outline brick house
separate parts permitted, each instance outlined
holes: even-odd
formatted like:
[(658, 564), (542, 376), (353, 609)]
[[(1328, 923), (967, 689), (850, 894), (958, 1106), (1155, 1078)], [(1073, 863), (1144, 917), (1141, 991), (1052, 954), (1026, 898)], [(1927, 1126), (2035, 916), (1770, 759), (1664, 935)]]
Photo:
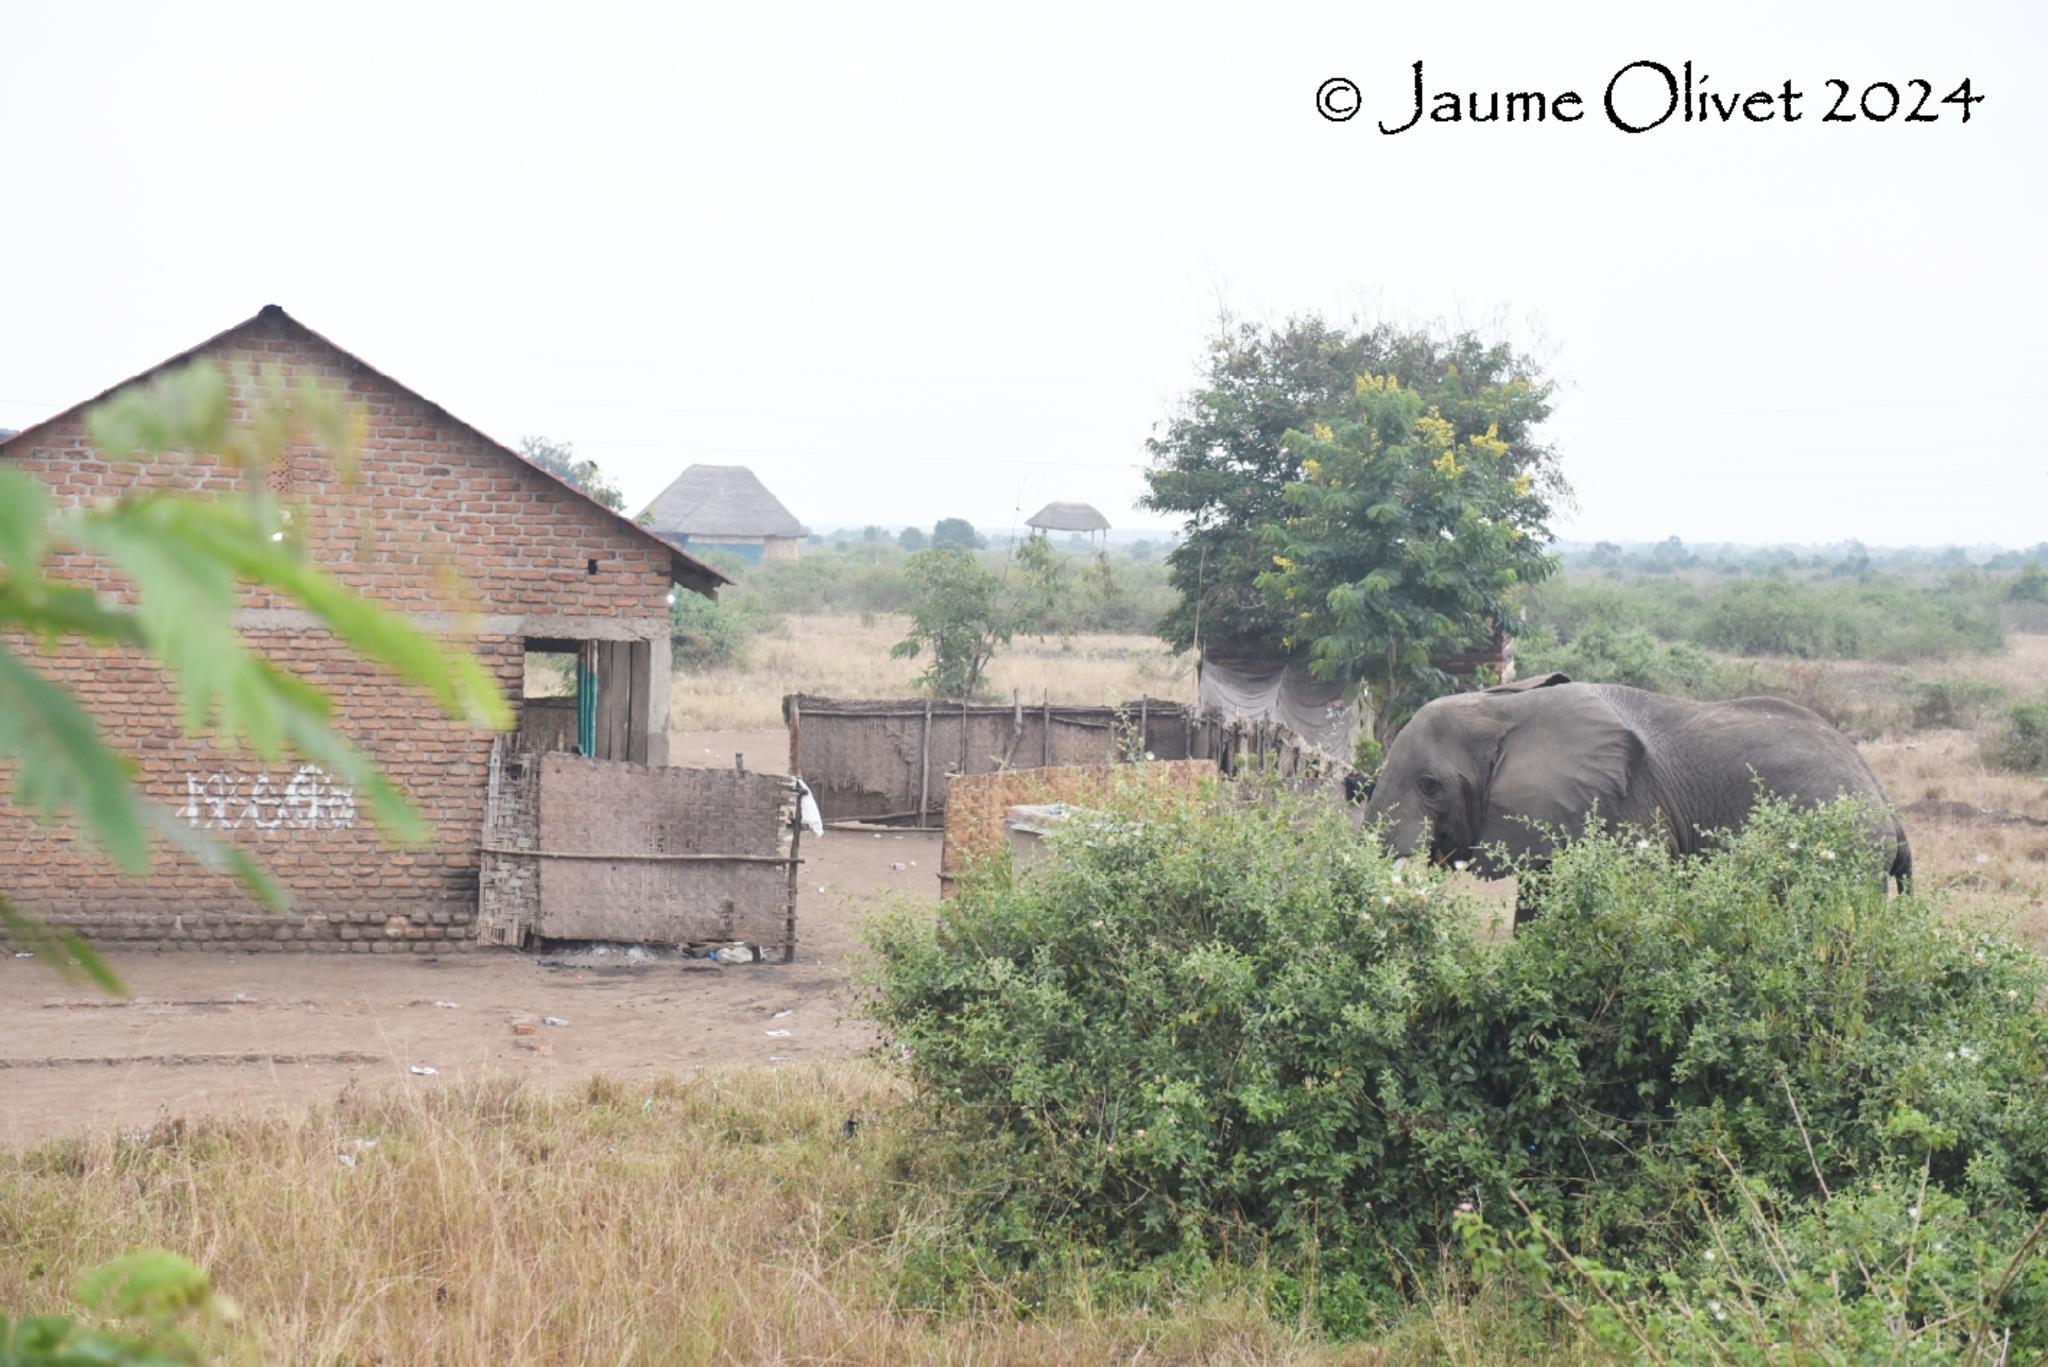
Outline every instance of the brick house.
[[(293, 911), (283, 918), (256, 904), (236, 883), (163, 849), (147, 884), (121, 878), (95, 850), (0, 803), (0, 862), (7, 894), (25, 909), (115, 945), (435, 951), (474, 943), (480, 834), (494, 738), (443, 718), (431, 700), (357, 659), (299, 610), (265, 593), (250, 592), (239, 619), (251, 647), (324, 689), (337, 704), (338, 724), (423, 810), (435, 827), (431, 844), (406, 850), (386, 846), (351, 793), (310, 764), (273, 767), (184, 738), (162, 673), (137, 657), (73, 646), (34, 663), (86, 699), (115, 747), (137, 761), (142, 792), (186, 822), (244, 844), (292, 893)], [(322, 380), (346, 392), (368, 416), (357, 477), (344, 482), (326, 456), (302, 449), (266, 477), (302, 513), (308, 555), (353, 588), (433, 633), (461, 637), (492, 670), (526, 721), (522, 696), (529, 652), (571, 652), (585, 700), (574, 744), (593, 756), (660, 764), (667, 759), (669, 601), (676, 590), (713, 595), (725, 577), (567, 485), (273, 307), (109, 390), (99, 399), (193, 359)], [(233, 467), (182, 456), (109, 463), (87, 441), (84, 414), (95, 398), (0, 441), (0, 462), (42, 477), (61, 503), (104, 499), (129, 488), (224, 489), (247, 477)], [(67, 569), (91, 579), (92, 562)]]

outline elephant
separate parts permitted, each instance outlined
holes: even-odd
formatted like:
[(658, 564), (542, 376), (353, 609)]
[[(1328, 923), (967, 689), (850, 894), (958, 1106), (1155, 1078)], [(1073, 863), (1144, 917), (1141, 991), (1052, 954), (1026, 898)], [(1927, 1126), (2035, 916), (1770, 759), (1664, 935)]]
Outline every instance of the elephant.
[[(1421, 707), (1396, 736), (1365, 802), (1365, 820), (1380, 823), (1389, 848), (1400, 858), (1423, 852), (1435, 863), (1465, 862), (1482, 877), (1505, 877), (1518, 856), (1542, 867), (1561, 833), (1577, 835), (1594, 809), (1604, 827), (1660, 828), (1678, 854), (1698, 854), (1713, 831), (1741, 828), (1759, 791), (1811, 806), (1846, 797), (1868, 799), (1881, 814), (1882, 836), (1894, 853), (1888, 869), (1903, 893), (1912, 873), (1911, 845), (1874, 776), (1849, 739), (1809, 708), (1768, 696), (1705, 704), (1620, 685), (1573, 682), (1562, 674), (1547, 674), (1495, 687), (1436, 699)], [(1517, 926), (1534, 914), (1527, 904), (1516, 907)]]

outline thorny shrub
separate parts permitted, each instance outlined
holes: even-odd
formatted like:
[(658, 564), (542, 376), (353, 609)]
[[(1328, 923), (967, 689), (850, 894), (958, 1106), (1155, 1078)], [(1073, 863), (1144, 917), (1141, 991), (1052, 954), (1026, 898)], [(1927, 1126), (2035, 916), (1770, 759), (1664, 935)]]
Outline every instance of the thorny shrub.
[[(1465, 1216), (1544, 1230), (1655, 1290), (1763, 1198), (1792, 1229), (1836, 1192), (1924, 1171), (1928, 1194), (2002, 1254), (2048, 1205), (2048, 1023), (2039, 961), (2001, 936), (1950, 925), (1925, 901), (1887, 897), (1866, 814), (1846, 805), (1805, 814), (1769, 804), (1712, 859), (1679, 859), (1631, 833), (1580, 842), (1529, 881), (1542, 913), (1509, 944), (1487, 941), (1475, 906), (1438, 872), (1400, 866), (1337, 813), (1272, 790), (1244, 800), (1116, 809), (1072, 819), (1043, 860), (1020, 875), (1000, 861), (977, 870), (935, 917), (901, 914), (877, 926), (871, 1009), (942, 1130), (960, 1139), (983, 1175), (971, 1219), (985, 1248), (1018, 1267), (1053, 1249), (1091, 1248), (1112, 1266), (1192, 1268), (1266, 1259), (1280, 1299), (1308, 1304), (1333, 1331), (1358, 1332), (1432, 1281)], [(2042, 1310), (2040, 1249), (1985, 1317), (2017, 1324), (2020, 1303)]]

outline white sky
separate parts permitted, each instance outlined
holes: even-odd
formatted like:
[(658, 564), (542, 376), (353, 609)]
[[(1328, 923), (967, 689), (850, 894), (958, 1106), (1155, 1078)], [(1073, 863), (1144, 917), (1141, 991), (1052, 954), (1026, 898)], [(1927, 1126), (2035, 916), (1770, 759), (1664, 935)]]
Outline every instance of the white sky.
[[(1568, 537), (2028, 544), (2048, 536), (2043, 230), (2048, 160), (2048, 28), (2041, 5), (1886, 3), (1688, 7), (1346, 2), (1334, 5), (828, 6), (17, 4), (0, 7), (0, 426), (24, 426), (273, 303), (502, 440), (544, 432), (599, 460), (639, 507), (691, 461), (747, 463), (811, 526), (923, 523), (954, 514), (998, 529), (1050, 499), (1085, 499), (1134, 528), (1145, 437), (1192, 381), (1218, 304), (1259, 319), (1312, 310), (1503, 325), (1547, 357), (1563, 385), (1551, 429), (1581, 504), (1556, 525)], [(1604, 123), (1600, 91), (1628, 61), (1692, 59), (1712, 90), (1805, 89), (1799, 124), (1665, 127), (1631, 138)], [(1405, 120), (1413, 59), (1436, 88), (1578, 90), (1592, 114), (1574, 126), (1424, 126), (1386, 138), (1372, 122)], [(1985, 102), (1930, 125), (1823, 125), (1829, 78), (1932, 82), (1937, 99), (1966, 75)], [(1341, 74), (1365, 89), (1365, 115), (1337, 125), (1316, 116), (1315, 87)]]

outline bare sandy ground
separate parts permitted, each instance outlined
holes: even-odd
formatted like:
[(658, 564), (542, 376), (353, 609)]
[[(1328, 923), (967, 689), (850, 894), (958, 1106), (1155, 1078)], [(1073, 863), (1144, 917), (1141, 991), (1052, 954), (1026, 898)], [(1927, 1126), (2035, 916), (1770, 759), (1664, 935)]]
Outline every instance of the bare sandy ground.
[[(0, 956), (0, 1146), (114, 1127), (141, 1128), (166, 1118), (327, 1100), (349, 1087), (433, 1088), (491, 1075), (510, 1075), (547, 1085), (569, 1084), (598, 1072), (629, 1078), (718, 1067), (765, 1067), (857, 1054), (874, 1046), (873, 1030), (856, 1017), (848, 975), (864, 914), (889, 894), (936, 900), (939, 837), (833, 831), (804, 839), (797, 963), (749, 965), (480, 951), (442, 956), (222, 955), (188, 952), (119, 956), (113, 962), (133, 996), (120, 1002), (59, 978), (46, 964)], [(777, 731), (678, 736), (671, 762), (691, 766), (729, 764), (737, 751), (750, 769), (784, 771), (787, 738)]]

